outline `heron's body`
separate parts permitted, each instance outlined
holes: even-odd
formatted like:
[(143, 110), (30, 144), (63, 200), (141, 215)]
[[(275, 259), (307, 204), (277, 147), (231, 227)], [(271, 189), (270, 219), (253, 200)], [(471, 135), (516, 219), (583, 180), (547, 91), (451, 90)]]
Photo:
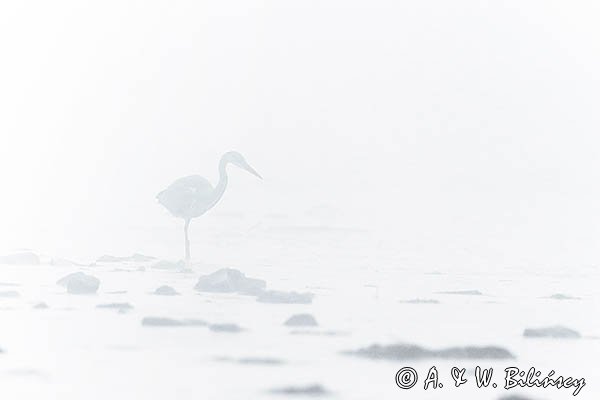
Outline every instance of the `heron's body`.
[(227, 170), (227, 165), (231, 163), (238, 166), (259, 177), (261, 176), (250, 167), (241, 154), (234, 152), (228, 152), (223, 155), (219, 163), (219, 182), (214, 188), (208, 180), (201, 176), (197, 175), (186, 176), (175, 181), (156, 196), (158, 200), (173, 216), (184, 219), (185, 223), (184, 228), (185, 239), (186, 261), (190, 258), (188, 231), (189, 224), (192, 219), (201, 216), (217, 204), (223, 195), (227, 186), (228, 181)]
[(214, 205), (215, 190), (208, 180), (201, 176), (197, 175), (192, 175), (175, 180), (167, 189), (157, 195), (158, 200), (173, 216), (185, 219), (189, 219), (201, 216)]

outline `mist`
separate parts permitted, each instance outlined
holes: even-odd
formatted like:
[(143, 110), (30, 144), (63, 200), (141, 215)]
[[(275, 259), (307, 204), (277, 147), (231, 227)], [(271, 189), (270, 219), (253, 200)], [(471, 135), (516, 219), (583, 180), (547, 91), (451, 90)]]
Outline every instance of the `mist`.
[[(338, 275), (341, 254), (361, 265), (389, 271), (461, 271), (475, 274), (555, 272), (574, 276), (596, 270), (600, 253), (600, 118), (598, 107), (600, 56), (600, 5), (593, 1), (347, 1), (90, 1), (11, 1), (0, 4), (0, 184), (0, 255), (28, 249), (40, 254), (88, 263), (105, 254), (127, 255), (139, 252), (174, 261), (183, 258), (183, 223), (158, 204), (155, 196), (177, 178), (198, 173), (217, 185), (219, 160), (226, 151), (237, 150), (264, 178), (263, 182), (231, 166), (227, 191), (216, 207), (190, 224), (193, 257), (212, 267), (248, 262), (263, 272), (277, 264), (277, 279), (292, 275), (291, 259), (313, 276), (297, 279), (316, 286), (315, 277)], [(323, 232), (341, 233), (324, 240), (316, 238)], [(314, 238), (305, 232), (320, 231)]]

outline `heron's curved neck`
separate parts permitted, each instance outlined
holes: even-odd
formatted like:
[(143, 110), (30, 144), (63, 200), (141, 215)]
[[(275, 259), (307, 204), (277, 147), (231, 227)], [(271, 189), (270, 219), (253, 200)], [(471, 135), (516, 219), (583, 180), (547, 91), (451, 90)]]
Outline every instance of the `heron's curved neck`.
[(228, 162), (222, 158), (219, 164), (219, 179), (218, 183), (213, 192), (213, 199), (211, 203), (211, 207), (215, 205), (219, 201), (223, 195), (227, 186), (228, 180), (227, 171), (226, 169)]

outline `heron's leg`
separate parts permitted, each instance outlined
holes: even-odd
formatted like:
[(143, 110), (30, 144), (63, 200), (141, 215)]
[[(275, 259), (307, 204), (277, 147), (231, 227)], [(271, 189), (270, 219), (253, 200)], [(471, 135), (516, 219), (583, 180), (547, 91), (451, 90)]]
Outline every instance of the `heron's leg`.
[(190, 261), (190, 244), (188, 235), (188, 231), (190, 220), (186, 218), (184, 227), (185, 243), (185, 261), (188, 262)]

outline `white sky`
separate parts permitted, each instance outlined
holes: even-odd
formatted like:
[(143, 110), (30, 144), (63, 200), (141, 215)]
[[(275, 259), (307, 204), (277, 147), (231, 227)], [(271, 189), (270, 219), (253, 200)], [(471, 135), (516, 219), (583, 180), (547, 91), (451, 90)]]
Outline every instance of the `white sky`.
[(154, 202), (154, 195), (177, 177), (197, 173), (216, 181), (216, 164), (222, 152), (237, 148), (266, 179), (262, 185), (243, 172), (234, 171), (224, 210), (259, 213), (274, 210), (303, 213), (312, 206), (324, 204), (349, 211), (344, 225), (393, 225), (396, 230), (424, 229), (439, 235), (459, 233), (468, 237), (497, 237), (534, 240), (537, 251), (566, 256), (585, 253), (581, 260), (591, 262), (599, 255), (600, 221), (600, 116), (598, 112), (600, 87), (600, 4), (596, 1), (321, 1), (114, 1), (88, 2), (78, 1), (4, 1), (0, 5), (0, 181), (3, 187), (0, 203), (0, 248), (35, 247), (49, 240), (71, 243), (108, 239), (111, 228), (176, 224)]

